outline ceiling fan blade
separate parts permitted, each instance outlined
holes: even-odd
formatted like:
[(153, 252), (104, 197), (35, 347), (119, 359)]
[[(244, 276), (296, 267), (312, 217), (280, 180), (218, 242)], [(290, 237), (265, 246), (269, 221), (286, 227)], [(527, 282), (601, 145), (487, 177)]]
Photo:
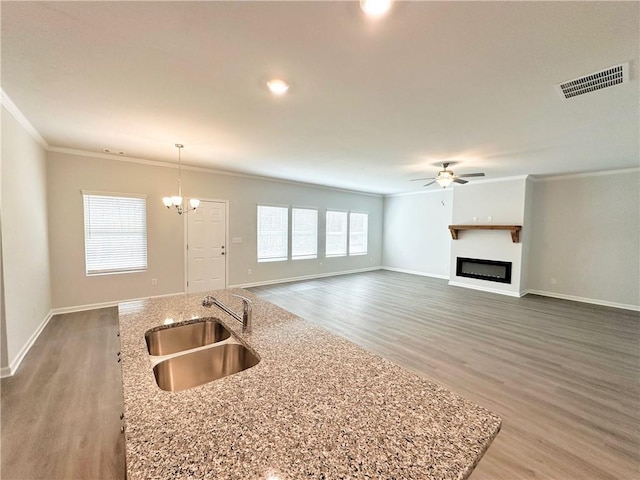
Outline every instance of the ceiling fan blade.
[(481, 177), (486, 175), (483, 173), (469, 173), (471, 174), (466, 174), (458, 175), (459, 179), (461, 177)]
[(428, 177), (424, 178), (412, 179), (409, 181), (419, 181), (435, 179), (435, 177)]
[(422, 186), (425, 187), (429, 186), (431, 185), (435, 183), (436, 183), (435, 180), (431, 182), (424, 185)]
[(465, 184), (469, 182), (467, 180), (463, 180), (459, 178), (455, 178), (453, 181), (453, 182), (461, 184)]

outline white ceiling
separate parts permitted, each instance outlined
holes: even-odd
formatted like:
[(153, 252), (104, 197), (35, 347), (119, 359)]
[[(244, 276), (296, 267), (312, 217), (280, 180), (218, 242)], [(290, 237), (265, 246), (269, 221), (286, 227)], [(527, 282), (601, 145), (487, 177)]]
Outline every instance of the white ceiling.
[[(408, 179), (434, 175), (442, 161), (455, 161), (456, 174), (485, 171), (488, 179), (525, 174), (547, 175), (635, 167), (639, 162), (639, 99), (638, 76), (640, 2), (398, 2), (387, 17), (373, 22), (362, 14), (356, 2), (2, 2), (2, 88), (51, 146), (99, 152), (104, 148), (126, 151), (127, 156), (173, 162), (178, 159), (174, 143), (184, 143), (184, 164), (379, 193), (393, 193), (419, 190), (422, 184)], [(561, 99), (554, 85), (630, 60), (631, 82), (568, 100)], [(274, 97), (266, 90), (265, 81), (279, 75), (292, 85), (286, 97)]]

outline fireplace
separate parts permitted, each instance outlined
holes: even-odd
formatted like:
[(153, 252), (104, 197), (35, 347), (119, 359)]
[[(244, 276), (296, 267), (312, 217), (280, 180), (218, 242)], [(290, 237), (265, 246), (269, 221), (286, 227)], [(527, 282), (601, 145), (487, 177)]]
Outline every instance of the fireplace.
[(460, 277), (465, 277), (503, 283), (511, 283), (511, 275), (512, 263), (491, 260), (457, 257), (457, 262), (456, 275)]

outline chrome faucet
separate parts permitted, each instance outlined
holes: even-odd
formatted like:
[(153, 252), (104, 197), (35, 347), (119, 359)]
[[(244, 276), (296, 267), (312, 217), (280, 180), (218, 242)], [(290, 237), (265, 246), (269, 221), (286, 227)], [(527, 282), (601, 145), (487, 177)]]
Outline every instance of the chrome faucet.
[(242, 315), (237, 314), (224, 304), (214, 297), (210, 295), (205, 296), (202, 302), (202, 306), (209, 307), (215, 305), (224, 311), (242, 324), (242, 333), (250, 333), (252, 325), (252, 310), (253, 302), (249, 299), (240, 295), (232, 294), (230, 295), (240, 298), (243, 303), (243, 310)]

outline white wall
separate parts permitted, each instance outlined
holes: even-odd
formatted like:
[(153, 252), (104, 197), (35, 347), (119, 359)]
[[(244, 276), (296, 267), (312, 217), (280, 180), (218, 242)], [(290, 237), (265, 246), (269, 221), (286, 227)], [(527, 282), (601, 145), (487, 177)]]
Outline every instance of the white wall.
[[(518, 243), (513, 243), (509, 232), (502, 230), (468, 230), (459, 232), (458, 240), (453, 240), (451, 248), (451, 284), (465, 286), (519, 296), (521, 292), (522, 252), (522, 240)], [(526, 183), (525, 177), (511, 180), (471, 183), (454, 189), (452, 224), (486, 224), (523, 225), (523, 230), (527, 228), (524, 222)], [(498, 283), (477, 279), (455, 276), (457, 257), (467, 257), (512, 262), (512, 277), (511, 284)]]
[(13, 366), (21, 359), (40, 328), (48, 318), (51, 306), (49, 252), (48, 241), (46, 178), (46, 152), (26, 131), (3, 106), (2, 111), (2, 171), (1, 182), (3, 287), (6, 330), (6, 346), (8, 366)]
[[(2, 157), (0, 154), (0, 372), (6, 371), (9, 365), (7, 349), (7, 337), (4, 292), (4, 272), (2, 254), (2, 214), (1, 216), (2, 209), (1, 198), (2, 184), (1, 180), (2, 174)], [(0, 137), (0, 143), (1, 141), (1, 135)]]
[[(513, 282), (503, 293), (518, 295), (527, 292), (638, 310), (640, 305), (640, 171), (629, 171), (558, 177), (542, 180), (521, 179), (470, 184), (453, 189), (453, 207), (438, 208), (441, 193), (391, 196), (386, 197), (384, 202), (383, 267), (430, 275), (447, 275), (450, 267), (452, 282), (467, 282), (471, 287), (499, 289), (502, 284), (455, 277), (455, 257), (460, 256), (491, 258), (514, 262)], [(513, 244), (507, 231), (461, 231), (458, 240), (450, 240), (447, 224), (460, 223), (486, 223), (489, 215), (494, 224), (522, 224), (521, 243)], [(446, 255), (451, 258), (450, 265), (444, 270), (437, 261)]]
[(453, 194), (451, 189), (445, 190), (439, 189), (418, 194), (387, 196), (384, 200), (383, 262), (384, 268), (449, 279), (451, 237), (447, 226), (451, 223)]
[(533, 214), (533, 181), (529, 176), (526, 182), (525, 189), (523, 229), (520, 233), (520, 241), (522, 244), (522, 263), (520, 281), (520, 291), (522, 295), (530, 289), (531, 265), (531, 253), (533, 238), (532, 234)]
[[(0, 244), (0, 369), (7, 369), (9, 366), (9, 362), (7, 348), (7, 338), (6, 315), (5, 311), (4, 288), (3, 276), (4, 272), (1, 255), (2, 246)], [(0, 242), (1, 240), (1, 225), (0, 227)]]
[[(184, 218), (163, 207), (161, 198), (177, 190), (177, 171), (173, 168), (55, 152), (48, 152), (48, 188), (51, 260), (53, 305), (57, 308), (85, 305), (149, 296), (184, 292)], [(183, 170), (183, 196), (192, 196), (203, 199), (229, 201), (229, 238), (242, 237), (242, 244), (227, 243), (229, 268), (228, 285), (250, 284), (311, 275), (320, 275), (381, 266), (382, 236), (382, 197), (277, 181), (211, 173), (203, 171)], [(148, 271), (139, 273), (87, 277), (85, 273), (84, 254), (82, 189), (143, 194), (147, 194)], [(319, 259), (266, 263), (256, 263), (256, 207), (258, 203), (313, 207), (320, 209)], [(324, 241), (323, 236), (324, 210), (333, 208), (369, 212), (369, 254), (362, 256), (323, 259)], [(151, 286), (151, 279), (158, 279), (158, 286)]]
[(529, 280), (529, 288), (537, 293), (638, 309), (640, 304), (640, 173), (636, 170), (605, 175), (570, 176), (533, 182), (533, 211), (531, 265)]
[[(386, 196), (384, 204), (383, 259), (384, 268), (450, 279), (453, 284), (520, 296), (522, 279), (526, 274), (523, 269), (523, 244), (527, 239), (528, 230), (523, 227), (521, 243), (513, 243), (509, 232), (477, 230), (459, 232), (459, 240), (452, 240), (448, 227), (452, 224), (482, 224), (486, 223), (523, 225), (525, 221), (525, 209), (529, 209), (530, 199), (526, 202), (526, 177), (501, 181), (478, 182), (443, 190), (433, 190), (418, 194)], [(504, 284), (455, 276), (457, 256), (508, 261), (512, 262), (512, 284)]]

